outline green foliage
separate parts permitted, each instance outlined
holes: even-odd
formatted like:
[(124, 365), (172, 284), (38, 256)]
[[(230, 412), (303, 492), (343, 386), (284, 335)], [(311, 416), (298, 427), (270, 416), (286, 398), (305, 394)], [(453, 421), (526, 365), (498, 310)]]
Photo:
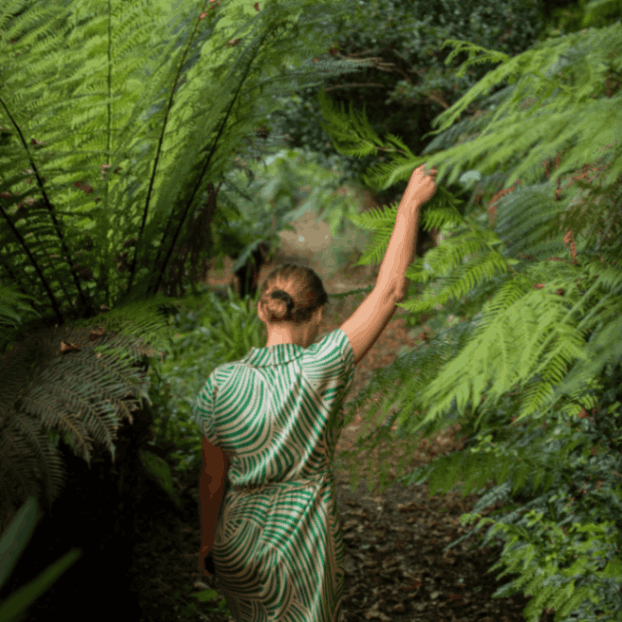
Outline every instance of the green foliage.
[[(616, 338), (622, 329), (622, 256), (618, 241), (622, 238), (622, 224), (616, 216), (622, 166), (619, 150), (621, 123), (603, 126), (602, 119), (618, 119), (621, 99), (619, 57), (611, 53), (622, 44), (620, 23), (544, 41), (514, 58), (491, 53), (487, 58), (502, 62), (433, 123), (439, 135), (426, 147), (427, 159), (416, 157), (389, 135), (390, 163), (376, 167), (369, 177), (378, 186), (390, 187), (397, 179), (406, 179), (421, 161), (438, 168), (437, 183), (469, 183), (470, 198), (462, 211), (439, 197), (424, 208), (421, 220), (425, 229), (438, 228), (443, 240), (406, 270), (406, 276), (424, 290), (414, 298), (406, 298), (400, 306), (418, 313), (438, 308), (459, 316), (464, 297), (479, 309), (475, 316), (445, 330), (377, 374), (368, 387), (350, 404), (346, 422), (365, 403), (370, 405), (363, 419), (386, 418), (392, 408), (395, 412), (384, 425), (359, 438), (356, 448), (343, 454), (357, 454), (393, 440), (388, 428), (397, 421), (400, 439), (430, 437), (458, 422), (463, 427), (468, 448), (443, 456), (403, 477), (405, 484), (429, 482), (430, 494), (448, 492), (461, 479), (463, 496), (495, 483), (473, 511), (505, 501), (485, 539), (498, 532), (508, 541), (499, 563), (520, 577), (497, 592), (496, 597), (519, 591), (534, 597), (524, 613), (527, 620), (537, 620), (543, 607), (556, 609), (556, 622), (572, 619), (597, 620), (592, 604), (609, 615), (622, 611), (620, 565), (622, 481), (619, 379), (622, 346)], [(383, 145), (369, 124), (351, 111), (349, 125), (322, 95), (320, 99), (336, 149), (364, 156)], [(393, 208), (382, 215), (373, 212), (352, 220), (378, 235), (360, 264), (377, 259), (385, 250), (396, 214)], [(451, 127), (472, 101), (485, 97), (481, 113)], [(555, 155), (555, 171), (548, 181), (536, 168)], [(490, 90), (511, 78), (514, 83), (489, 97)], [(453, 40), (460, 49), (478, 53), (477, 46)], [(387, 467), (381, 462), (380, 491), (385, 487)], [(372, 403), (368, 398), (380, 392), (385, 399)], [(611, 421), (608, 431), (600, 425), (603, 418)], [(513, 509), (515, 498), (528, 499)]]
[[(341, 4), (349, 10), (335, 19), (327, 19), (323, 26), (332, 42), (317, 58), (350, 58), (357, 61), (372, 59), (374, 64), (355, 79), (331, 78), (325, 89), (342, 104), (352, 105), (359, 110), (367, 103), (370, 124), (376, 133), (384, 132), (398, 137), (416, 153), (420, 153), (427, 143), (421, 138), (431, 129), (430, 124), (438, 112), (451, 106), (485, 75), (490, 67), (485, 64), (474, 66), (463, 76), (457, 76), (454, 68), (445, 64), (448, 53), (441, 48), (446, 39), (464, 40), (511, 56), (525, 51), (539, 39), (545, 28), (542, 13), (545, 3), (520, 0), (506, 0), (492, 3), (485, 0), (466, 3), (456, 0), (376, 0), (372, 3), (350, 0)], [(281, 108), (270, 115), (270, 127), (275, 131), (290, 134), (290, 145), (307, 149), (317, 154), (318, 162), (329, 168), (336, 163), (330, 137), (322, 125), (321, 107), (317, 101), (317, 87), (298, 90), (297, 96), (284, 100)], [(343, 179), (358, 180), (366, 169), (387, 160), (385, 154), (370, 153), (359, 159), (352, 155), (342, 155), (339, 166), (344, 170)], [(391, 196), (404, 190), (397, 186)]]
[(557, 7), (552, 10), (552, 19), (551, 24), (557, 26), (550, 31), (552, 35), (557, 36), (563, 33), (571, 33), (589, 27), (602, 27), (608, 25), (614, 20), (618, 18), (622, 15), (622, 2), (619, 0), (580, 0), (565, 7)]
[[(32, 311), (31, 307), (25, 304), (24, 299), (34, 300), (35, 298), (26, 294), (15, 291), (16, 287), (7, 285), (0, 287), (0, 325), (5, 326), (10, 326), (16, 329), (22, 321), (23, 317)], [(0, 351), (4, 351), (5, 347), (4, 344), (0, 344)], [(2, 340), (8, 339), (8, 331), (7, 334), (2, 336)], [(22, 313), (21, 317), (16, 311), (17, 308)]]
[[(42, 572), (38, 577), (12, 594), (0, 604), (0, 622), (17, 622), (24, 617), (23, 611), (39, 596), (44, 592), (74, 563), (81, 557), (82, 553), (81, 549), (73, 549)], [(36, 497), (29, 497), (16, 514), (0, 539), (0, 555), (2, 562), (0, 569), (0, 587), (5, 583), (20, 555), (30, 539), (36, 524), (38, 507)]]
[(167, 463), (162, 459), (150, 452), (146, 451), (141, 451), (141, 460), (146, 473), (161, 487), (180, 510), (182, 509), (182, 502), (174, 485), (171, 471)]

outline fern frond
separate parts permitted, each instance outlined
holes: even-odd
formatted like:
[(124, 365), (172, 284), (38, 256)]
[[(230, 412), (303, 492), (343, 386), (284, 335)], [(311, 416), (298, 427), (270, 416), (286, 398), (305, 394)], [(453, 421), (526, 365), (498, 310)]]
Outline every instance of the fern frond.
[[(545, 42), (512, 59), (489, 74), (448, 110), (439, 115), (434, 122), (442, 124), (439, 132), (449, 128), (472, 101), (509, 76), (520, 72), (522, 76), (512, 93), (495, 113), (487, 117), (487, 127), (481, 136), (467, 145), (459, 145), (427, 160), (430, 166), (440, 165), (439, 176), (443, 177), (442, 166), (448, 159), (454, 163), (467, 156), (471, 168), (479, 154), (489, 153), (488, 157), (476, 167), (482, 171), (490, 170), (516, 153), (528, 153), (505, 183), (509, 186), (520, 177), (528, 181), (535, 181), (534, 172), (541, 161), (573, 143), (557, 173), (561, 175), (598, 156), (598, 151), (611, 142), (611, 132), (606, 138), (606, 132), (597, 119), (606, 119), (615, 98), (598, 98), (602, 93), (602, 87), (611, 63), (607, 55), (620, 41), (620, 25), (616, 25), (583, 35), (579, 33)], [(585, 59), (594, 51), (594, 44), (598, 49), (597, 55), (602, 59), (602, 66), (590, 75), (588, 84), (577, 75), (576, 82), (578, 86), (567, 90), (565, 96), (551, 97), (552, 80), (549, 76), (552, 62), (572, 50), (577, 58), (576, 64), (595, 66), (593, 57), (588, 64)], [(620, 173), (620, 159), (608, 171), (603, 183), (609, 186)], [(537, 116), (535, 104), (530, 110), (521, 110), (520, 105), (526, 96), (533, 96), (539, 104)], [(536, 136), (543, 133), (554, 140), (537, 143)], [(589, 135), (589, 141), (580, 147), (575, 138)], [(451, 184), (460, 172), (455, 167), (447, 181)], [(572, 117), (567, 114), (572, 107), (583, 107), (581, 114), (574, 110)], [(582, 116), (581, 129), (576, 124), (577, 113)], [(533, 75), (539, 76), (538, 87), (532, 80)], [(586, 98), (588, 91), (598, 99)], [(506, 153), (504, 145), (513, 146)], [(534, 145), (534, 149), (528, 150), (528, 145)], [(603, 130), (594, 131), (595, 125)], [(613, 69), (620, 70), (619, 63)]]
[(473, 117), (467, 117), (461, 121), (455, 122), (450, 126), (443, 130), (439, 130), (429, 133), (435, 137), (426, 146), (422, 152), (422, 155), (427, 155), (436, 151), (445, 150), (450, 147), (459, 142), (458, 138), (462, 135), (466, 136), (465, 143), (474, 140), (489, 123), (492, 110), (499, 104), (506, 100), (515, 90), (517, 86), (511, 85), (501, 89), (496, 93), (484, 99), (479, 107), (480, 109)]
[[(507, 555), (508, 559), (513, 561), (508, 564), (504, 563), (508, 567), (503, 572), (496, 576), (497, 580), (506, 575), (512, 573), (520, 572), (520, 577), (515, 580), (514, 585), (517, 588), (524, 594), (533, 594), (533, 590), (537, 589), (547, 578), (545, 571), (538, 563), (538, 552), (535, 546), (530, 543), (519, 543), (519, 537), (524, 535), (521, 532), (520, 536), (514, 533), (515, 546), (512, 550), (512, 556)], [(527, 610), (523, 610), (525, 615)]]
[(48, 510), (54, 500), (60, 493), (66, 477), (62, 459), (50, 446), (48, 434), (34, 418), (22, 415), (4, 401), (0, 401), (1, 407), (0, 425), (2, 432), (0, 439), (0, 498), (2, 503), (0, 507), (0, 528), (3, 532), (26, 499), (32, 495), (41, 500), (38, 512), (38, 520)]
[(431, 496), (439, 494), (443, 495), (453, 488), (459, 477), (459, 471), (462, 467), (463, 457), (458, 454), (452, 454), (448, 456), (440, 456), (438, 460), (434, 462), (434, 467), (428, 471), (426, 477), (429, 487), (429, 493)]
[(350, 102), (350, 111), (349, 116), (344, 113), (343, 104), (340, 108), (341, 114), (334, 110), (333, 106), (324, 89), (319, 89), (318, 94), (318, 100), (322, 114), (327, 123), (320, 123), (322, 127), (331, 138), (337, 151), (345, 155), (352, 155), (360, 157), (371, 154), (376, 155), (379, 149), (389, 152), (398, 152), (412, 160), (414, 156), (403, 142), (396, 136), (388, 134), (387, 139), (389, 146), (384, 146), (367, 120), (364, 106), (362, 114), (358, 115), (353, 112), (352, 102)]
[(24, 299), (34, 300), (34, 297), (23, 292), (17, 292), (15, 286), (3, 285), (0, 288), (0, 325), (16, 327), (21, 321), (21, 316), (13, 309), (17, 309), (27, 313), (37, 312), (32, 307), (23, 302)]
[[(80, 326), (43, 329), (29, 334), (0, 358), (0, 371), (3, 381), (0, 391), (0, 412), (4, 413), (2, 434), (0, 440), (2, 459), (0, 474), (1, 489), (11, 491), (11, 501), (2, 506), (2, 521), (8, 520), (16, 501), (18, 508), (33, 491), (33, 485), (44, 474), (44, 491), (50, 503), (59, 493), (63, 474), (58, 453), (49, 445), (48, 430), (60, 430), (74, 451), (89, 464), (93, 440), (106, 446), (110, 451), (114, 463), (116, 432), (123, 418), (132, 423), (132, 412), (140, 407), (142, 398), (147, 399), (145, 370), (135, 367), (146, 357), (154, 357), (155, 349), (139, 339), (138, 334), (147, 334), (153, 338), (155, 322), (149, 304), (142, 303), (142, 313), (138, 304), (91, 321), (91, 326), (84, 320)], [(22, 482), (19, 489), (11, 488), (7, 482)], [(20, 440), (25, 434), (29, 443)], [(128, 335), (121, 334), (126, 328)]]
[[(449, 65), (454, 58), (459, 54), (468, 50), (469, 55), (466, 61), (463, 62), (456, 74), (457, 77), (464, 77), (468, 68), (475, 64), (488, 63), (494, 63), (499, 62), (504, 63), (508, 61), (510, 57), (506, 54), (501, 52), (487, 50), (469, 42), (450, 39), (446, 39), (440, 49), (453, 45), (454, 49), (450, 53), (445, 60), (445, 64)], [(477, 56), (478, 52), (483, 52), (481, 56)]]
[(578, 605), (585, 601), (590, 599), (592, 595), (592, 591), (588, 583), (575, 590), (567, 601), (563, 603), (560, 607), (556, 607), (556, 619), (563, 620), (574, 611), (575, 611)]
[(440, 231), (444, 229), (447, 230), (456, 229), (459, 225), (464, 224), (465, 220), (454, 205), (444, 206), (436, 206), (432, 209), (425, 210), (422, 215), (422, 225), (425, 231), (429, 231), (435, 228)]
[(463, 499), (472, 491), (484, 489), (487, 483), (493, 478), (498, 467), (498, 459), (493, 454), (485, 453), (470, 454), (472, 460), (468, 461), (462, 474), (463, 482), (461, 486), (461, 493)]
[[(433, 404), (426, 417), (427, 421), (449, 407), (456, 398), (458, 410), (462, 413), (468, 401), (477, 404), (487, 383), (493, 382), (486, 395), (493, 403), (516, 383), (523, 383), (539, 373), (542, 377), (542, 383), (527, 390), (522, 405), (529, 413), (538, 409), (551, 398), (553, 386), (561, 381), (567, 365), (572, 361), (583, 356), (585, 325), (579, 328), (566, 306), (565, 300), (554, 293), (557, 286), (565, 285), (566, 295), (574, 302), (585, 298), (589, 299), (590, 294), (581, 294), (576, 286), (568, 287), (568, 279), (575, 280), (580, 273), (571, 265), (554, 263), (548, 265), (551, 272), (544, 280), (548, 284), (550, 295), (544, 290), (532, 289), (534, 283), (524, 275), (512, 277), (482, 309), (483, 316), (472, 340), (453, 361), (445, 365), (442, 373), (427, 386), (421, 398), (424, 402)], [(418, 300), (399, 305), (418, 310), (432, 308), (436, 302), (447, 302), (452, 291), (451, 286), (432, 297), (425, 295)], [(453, 285), (456, 296), (465, 293), (466, 285), (459, 288)], [(565, 278), (553, 274), (560, 271), (571, 274)], [(450, 244), (447, 253), (456, 252)], [(408, 272), (411, 278), (417, 275)], [(463, 266), (457, 272), (465, 271)]]
[(361, 214), (349, 214), (345, 217), (361, 229), (376, 232), (356, 265), (367, 265), (380, 262), (387, 247), (393, 228), (397, 211), (397, 204), (393, 203), (382, 211), (377, 208), (373, 208)]
[[(539, 568), (539, 572), (525, 586), (523, 591), (525, 595), (533, 596), (524, 610), (523, 613), (526, 619), (538, 620), (541, 614), (542, 610), (551, 599), (556, 590), (556, 586), (552, 585), (543, 586), (544, 581), (548, 578), (548, 574), (547, 569)], [(538, 568), (538, 564), (531, 562), (533, 567)]]

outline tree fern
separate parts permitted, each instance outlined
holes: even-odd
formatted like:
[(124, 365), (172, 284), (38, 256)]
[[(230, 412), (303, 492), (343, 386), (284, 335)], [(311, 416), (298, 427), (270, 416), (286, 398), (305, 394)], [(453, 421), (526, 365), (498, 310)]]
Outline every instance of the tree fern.
[[(161, 284), (187, 278), (184, 267), (191, 263), (191, 276), (214, 245), (209, 236), (217, 208), (214, 181), (223, 180), (235, 154), (245, 153), (240, 144), (277, 105), (283, 94), (335, 75), (360, 70), (367, 65), (345, 61), (314, 64), (310, 59), (328, 43), (312, 33), (317, 14), (343, 9), (330, 3), (268, 1), (258, 11), (246, 2), (234, 0), (219, 8), (197, 0), (171, 10), (171, 3), (110, 2), (104, 4), (86, 0), (68, 3), (30, 2), (19, 18), (8, 20), (24, 3), (10, 0), (1, 15), (0, 112), (0, 277), (3, 286), (32, 297), (32, 311), (42, 319), (22, 324), (6, 337), (13, 347), (0, 361), (8, 381), (3, 385), (2, 490), (13, 492), (1, 500), (1, 518), (7, 521), (30, 491), (52, 502), (61, 483), (62, 470), (48, 435), (56, 427), (87, 462), (92, 442), (102, 443), (114, 454), (114, 430), (122, 417), (129, 417), (138, 403), (129, 398), (144, 389), (145, 359), (154, 356), (161, 341), (159, 309), (170, 305), (159, 294)], [(97, 352), (88, 337), (101, 331), (109, 349)], [(307, 40), (308, 60), (291, 54), (292, 45)], [(2, 318), (9, 318), (18, 298), (4, 296)], [(36, 367), (27, 357), (39, 352)], [(44, 489), (33, 489), (41, 474)], [(296, 65), (291, 76), (283, 62)], [(88, 381), (77, 382), (78, 369)], [(8, 482), (22, 482), (16, 490)]]

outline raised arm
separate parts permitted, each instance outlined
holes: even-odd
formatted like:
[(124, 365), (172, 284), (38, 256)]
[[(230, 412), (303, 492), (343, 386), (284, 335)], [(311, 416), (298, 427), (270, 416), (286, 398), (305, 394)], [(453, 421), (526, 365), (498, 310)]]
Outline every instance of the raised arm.
[(423, 166), (414, 170), (398, 208), (395, 225), (380, 270), (375, 287), (351, 316), (341, 327), (348, 337), (352, 347), (356, 365), (365, 356), (392, 317), (396, 309), (396, 303), (402, 301), (408, 286), (408, 281), (405, 276), (406, 269), (414, 260), (419, 213), (422, 205), (432, 197), (436, 189), (435, 183), (436, 171), (432, 170), (428, 177), (424, 177)]
[(437, 171), (433, 168), (426, 176), (424, 172), (424, 164), (414, 170), (398, 207), (394, 228), (385, 255), (381, 264), (375, 287), (384, 294), (393, 293), (401, 300), (405, 294), (409, 283), (405, 275), (406, 269), (414, 261), (420, 209), (436, 192), (435, 180)]

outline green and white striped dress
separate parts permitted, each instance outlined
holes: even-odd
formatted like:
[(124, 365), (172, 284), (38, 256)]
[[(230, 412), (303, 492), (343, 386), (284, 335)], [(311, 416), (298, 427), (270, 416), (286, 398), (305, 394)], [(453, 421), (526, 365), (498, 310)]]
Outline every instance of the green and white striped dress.
[(354, 374), (354, 355), (348, 336), (338, 328), (307, 348), (292, 344), (280, 344), (262, 348), (253, 348), (242, 360), (218, 366), (210, 375), (199, 394), (194, 409), (195, 420), (208, 441), (224, 451), (228, 459), (228, 480), (216, 528), (213, 552), (215, 572), (233, 618), (238, 622), (338, 622), (341, 618), (344, 552), (332, 470), (332, 460), (343, 425), (342, 403), (352, 383)]

